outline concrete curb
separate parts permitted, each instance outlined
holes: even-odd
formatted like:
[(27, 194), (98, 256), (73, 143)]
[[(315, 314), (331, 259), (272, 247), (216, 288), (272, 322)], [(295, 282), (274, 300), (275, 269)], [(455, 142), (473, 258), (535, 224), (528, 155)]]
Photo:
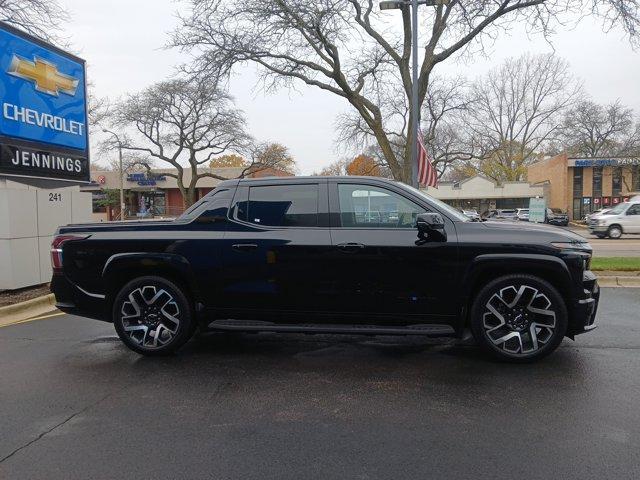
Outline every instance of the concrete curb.
[(56, 311), (55, 304), (55, 298), (53, 294), (49, 294), (22, 302), (4, 307), (0, 307), (0, 326), (8, 325), (19, 321), (24, 320)]
[(594, 271), (598, 279), (598, 284), (602, 287), (615, 287), (636, 288), (640, 288), (640, 271)]
[(615, 287), (636, 288), (640, 288), (640, 277), (634, 276), (610, 276), (606, 277), (598, 277), (598, 282), (599, 286), (604, 287)]

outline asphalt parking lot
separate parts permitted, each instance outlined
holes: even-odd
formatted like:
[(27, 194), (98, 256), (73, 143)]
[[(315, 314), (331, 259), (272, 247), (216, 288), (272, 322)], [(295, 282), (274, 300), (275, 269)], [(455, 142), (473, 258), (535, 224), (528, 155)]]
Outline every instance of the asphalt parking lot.
[(526, 365), (497, 364), (474, 347), (454, 347), (414, 338), (211, 334), (194, 339), (178, 356), (156, 359), (140, 357), (122, 346), (109, 325), (67, 315), (0, 328), (0, 479), (175, 479), (426, 478), (640, 479), (640, 290), (604, 288), (597, 330), (572, 342), (567, 339), (556, 353), (541, 363)]

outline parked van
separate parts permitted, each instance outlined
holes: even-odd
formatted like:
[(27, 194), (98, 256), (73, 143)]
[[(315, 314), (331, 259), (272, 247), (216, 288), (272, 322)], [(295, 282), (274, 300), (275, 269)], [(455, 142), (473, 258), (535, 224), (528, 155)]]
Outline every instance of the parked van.
[(600, 238), (608, 237), (614, 239), (619, 239), (624, 234), (640, 234), (640, 195), (630, 198), (630, 201), (621, 203), (606, 212), (591, 216), (588, 224), (589, 232)]

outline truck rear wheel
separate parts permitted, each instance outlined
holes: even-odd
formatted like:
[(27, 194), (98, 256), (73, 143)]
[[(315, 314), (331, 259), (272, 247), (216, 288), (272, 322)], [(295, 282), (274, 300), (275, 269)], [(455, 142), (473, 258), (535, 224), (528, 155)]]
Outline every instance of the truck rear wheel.
[(525, 362), (537, 360), (551, 353), (559, 346), (567, 330), (568, 316), (566, 306), (562, 297), (554, 287), (546, 281), (532, 275), (510, 275), (495, 279), (482, 288), (475, 298), (471, 310), (471, 329), (476, 340), (486, 350), (498, 358), (515, 362)]
[(112, 317), (116, 332), (125, 345), (135, 352), (147, 355), (161, 355), (174, 352), (188, 341), (193, 334), (195, 325), (191, 305), (181, 288), (169, 280), (156, 276), (147, 276), (137, 278), (127, 283), (116, 296), (113, 306)]

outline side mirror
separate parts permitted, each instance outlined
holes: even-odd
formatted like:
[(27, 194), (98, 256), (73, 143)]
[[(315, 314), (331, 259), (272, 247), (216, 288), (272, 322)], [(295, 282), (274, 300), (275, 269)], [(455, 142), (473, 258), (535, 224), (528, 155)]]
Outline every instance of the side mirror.
[(422, 213), (417, 215), (416, 222), (416, 227), (419, 233), (419, 236), (428, 236), (434, 239), (446, 240), (447, 237), (444, 228), (444, 218), (438, 213), (429, 212), (427, 213)]

